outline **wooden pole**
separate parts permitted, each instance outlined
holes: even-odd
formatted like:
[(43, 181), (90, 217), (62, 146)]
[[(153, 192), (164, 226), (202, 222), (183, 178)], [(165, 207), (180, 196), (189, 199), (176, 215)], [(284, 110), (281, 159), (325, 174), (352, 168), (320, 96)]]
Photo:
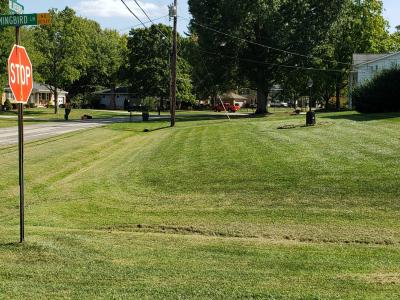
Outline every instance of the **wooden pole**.
[(176, 122), (176, 108), (177, 76), (177, 0), (174, 0), (174, 5), (173, 10), (174, 14), (173, 19), (174, 20), (173, 35), (172, 55), (171, 64), (171, 88), (170, 105), (171, 123), (171, 127), (174, 127)]

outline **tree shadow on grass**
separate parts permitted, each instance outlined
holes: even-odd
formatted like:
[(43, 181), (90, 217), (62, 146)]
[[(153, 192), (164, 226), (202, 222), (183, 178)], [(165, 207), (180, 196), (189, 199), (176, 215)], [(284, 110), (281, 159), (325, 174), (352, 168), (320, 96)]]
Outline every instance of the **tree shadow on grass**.
[(1, 249), (6, 250), (14, 249), (19, 248), (24, 244), (17, 242), (9, 242), (1, 243), (0, 241), (0, 251)]
[[(189, 123), (200, 122), (205, 122), (203, 123), (194, 124), (193, 126), (208, 126), (213, 125), (227, 124), (231, 121), (238, 120), (244, 120), (246, 119), (251, 120), (262, 119), (266, 120), (277, 115), (273, 113), (270, 113), (262, 115), (258, 115), (250, 113), (229, 114), (229, 120), (227, 115), (223, 113), (219, 114), (210, 113), (204, 112), (206, 113), (190, 114), (177, 114), (176, 118), (177, 128), (191, 127), (192, 125)], [(170, 124), (170, 118), (166, 115), (162, 115), (163, 118), (161, 119), (156, 115), (151, 115), (149, 120), (144, 122), (140, 120), (135, 120), (131, 122), (121, 122), (122, 126), (111, 127), (111, 129), (120, 131), (143, 132), (151, 132), (159, 130), (171, 128), (166, 124)], [(139, 124), (142, 126), (132, 127), (128, 127), (126, 126), (131, 123)], [(181, 125), (186, 124), (188, 125)]]
[[(27, 116), (37, 116), (48, 115), (49, 113), (49, 111), (41, 110), (30, 110), (26, 108), (24, 110), (24, 115)], [(10, 111), (4, 112), (0, 112), (0, 115), (11, 116), (18, 116), (18, 110), (12, 110)]]
[(371, 114), (351, 113), (345, 112), (341, 114), (336, 114), (332, 115), (332, 113), (317, 113), (320, 118), (334, 119), (339, 120), (337, 119), (342, 119), (359, 122), (365, 122), (378, 120), (393, 119), (400, 118), (400, 112), (398, 113), (375, 113)]
[[(110, 129), (120, 131), (141, 132), (146, 132), (148, 133), (161, 130), (165, 130), (170, 128), (170, 118), (165, 116), (161, 120), (154, 115), (147, 121), (135, 120), (131, 122), (127, 121), (127, 122), (113, 124), (112, 123)], [(221, 124), (225, 122), (229, 122), (228, 118), (224, 115), (204, 114), (199, 114), (197, 115), (177, 115), (176, 120), (177, 126), (180, 128), (190, 126), (189, 123), (193, 122), (208, 121), (204, 125), (210, 125)], [(238, 115), (234, 116), (230, 116), (231, 120), (248, 118), (252, 118), (248, 115)], [(134, 124), (137, 126), (131, 126), (128, 124)], [(188, 124), (183, 126), (179, 124)]]

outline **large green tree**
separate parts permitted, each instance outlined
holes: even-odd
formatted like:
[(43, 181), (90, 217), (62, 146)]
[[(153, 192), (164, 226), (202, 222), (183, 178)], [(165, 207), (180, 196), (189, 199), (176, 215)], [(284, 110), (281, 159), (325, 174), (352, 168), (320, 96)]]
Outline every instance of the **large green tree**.
[[(138, 29), (132, 29), (129, 34), (128, 41), (128, 57), (129, 61), (128, 74), (132, 89), (140, 98), (151, 97), (158, 97), (160, 101), (159, 105), (161, 110), (164, 108), (164, 104), (169, 97), (170, 93), (170, 56), (171, 44), (170, 42), (172, 34), (171, 28), (161, 24), (157, 24), (148, 28)], [(191, 78), (190, 75), (190, 66), (185, 58), (180, 56), (177, 63), (177, 97), (178, 101), (193, 101)], [(180, 45), (182, 43), (182, 39), (179, 35), (178, 40)]]
[[(100, 85), (109, 87), (114, 91), (118, 85), (123, 83), (128, 64), (127, 52), (127, 36), (121, 36), (116, 30), (103, 30), (99, 36), (98, 44), (95, 49), (95, 53), (94, 57), (96, 58), (94, 68), (92, 72), (98, 75), (97, 84)], [(114, 96), (112, 99), (111, 107), (116, 108), (116, 100)]]
[[(210, 96), (215, 104), (216, 103), (218, 94), (220, 94), (230, 89), (235, 89), (237, 86), (237, 68), (234, 61), (227, 61), (224, 57), (217, 55), (211, 55), (200, 47), (198, 40), (198, 36), (193, 32), (187, 39), (185, 50), (183, 52), (185, 56), (190, 63), (192, 69), (191, 74), (194, 89), (197, 99), (208, 99)], [(225, 49), (221, 49), (222, 52)]]
[(396, 31), (390, 35), (390, 44), (389, 48), (391, 52), (396, 52), (400, 51), (400, 26), (396, 26)]
[(83, 19), (77, 17), (74, 10), (67, 7), (63, 11), (51, 10), (52, 22), (50, 26), (41, 26), (36, 29), (35, 34), (35, 47), (41, 54), (42, 58), (36, 67), (40, 69), (41, 80), (52, 90), (55, 101), (55, 113), (57, 113), (58, 107), (58, 94), (60, 88), (64, 88), (80, 78), (82, 71), (87, 69), (89, 48), (87, 44), (90, 37), (85, 34)]
[[(337, 70), (336, 72), (328, 72), (319, 77), (323, 86), (334, 93), (336, 98), (336, 109), (340, 109), (340, 100), (343, 90), (348, 84), (349, 73), (351, 70), (353, 53), (384, 53), (390, 50), (392, 46), (388, 30), (388, 23), (383, 16), (383, 4), (381, 0), (346, 0), (344, 7), (340, 16), (334, 23), (327, 35), (325, 40), (319, 46), (315, 48), (315, 55), (326, 60), (316, 60), (316, 67)], [(334, 88), (332, 91), (332, 82)]]
[[(309, 58), (291, 55), (274, 49), (280, 49), (305, 55), (309, 55), (312, 51), (325, 37), (327, 32), (342, 10), (344, 0), (320, 1), (312, 0), (189, 0), (190, 13), (194, 16), (191, 24), (192, 32), (198, 36), (198, 42), (204, 58), (209, 61), (216, 60), (212, 67), (222, 69), (229, 77), (236, 76), (240, 82), (247, 80), (257, 92), (258, 104), (257, 113), (267, 113), (267, 96), (279, 73), (284, 70), (280, 68), (278, 64), (291, 64), (298, 63), (306, 65), (311, 63)], [(221, 32), (210, 30), (210, 28), (216, 29)]]
[[(106, 87), (115, 90), (116, 86), (122, 83), (124, 79), (124, 71), (127, 65), (127, 38), (125, 35), (121, 36), (117, 31), (108, 29), (102, 30), (99, 24), (93, 21), (87, 20), (83, 20), (86, 26), (83, 26), (85, 35), (87, 36), (87, 44), (88, 50), (86, 60), (88, 63), (85, 68), (81, 70), (81, 76), (67, 87), (73, 96), (81, 94), (84, 98), (99, 88)], [(116, 107), (115, 97), (111, 101), (110, 106), (114, 108)]]

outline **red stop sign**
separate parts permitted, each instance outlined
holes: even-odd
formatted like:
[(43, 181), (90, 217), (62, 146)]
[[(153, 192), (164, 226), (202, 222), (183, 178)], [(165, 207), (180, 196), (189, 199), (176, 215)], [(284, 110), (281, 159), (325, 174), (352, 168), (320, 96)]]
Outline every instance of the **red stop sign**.
[(32, 65), (29, 58), (25, 48), (21, 46), (14, 45), (8, 60), (8, 65), (9, 85), (12, 91), (17, 103), (27, 103), (29, 99), (32, 89), (33, 85), (32, 70)]

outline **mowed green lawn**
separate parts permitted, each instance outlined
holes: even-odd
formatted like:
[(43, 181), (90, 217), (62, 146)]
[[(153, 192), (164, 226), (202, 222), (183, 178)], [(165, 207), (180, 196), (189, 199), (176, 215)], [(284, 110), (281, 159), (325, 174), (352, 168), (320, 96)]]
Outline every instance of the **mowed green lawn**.
[[(18, 244), (18, 167), (16, 147), (0, 148), (0, 298), (52, 299), (56, 298), (217, 299), (400, 299), (400, 114), (365, 116), (350, 113), (318, 114), (319, 126), (310, 128), (278, 129), (282, 125), (303, 125), (304, 116), (292, 117), (282, 114), (260, 118), (246, 118), (229, 121), (213, 117), (207, 120), (190, 117), (181, 118), (176, 128), (170, 129), (167, 122), (119, 124), (26, 144), (26, 244)], [(143, 133), (144, 127), (153, 131)]]

